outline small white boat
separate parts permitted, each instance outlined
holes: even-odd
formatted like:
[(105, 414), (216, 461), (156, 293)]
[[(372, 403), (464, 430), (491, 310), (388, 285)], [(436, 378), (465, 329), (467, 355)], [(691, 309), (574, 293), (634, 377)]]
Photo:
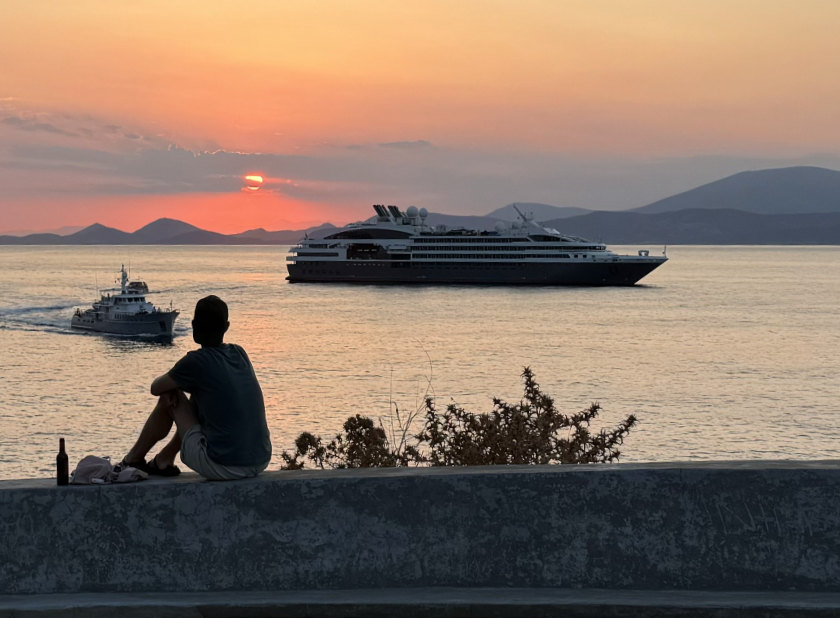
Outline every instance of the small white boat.
[(152, 336), (156, 338), (169, 339), (173, 338), (174, 324), (179, 312), (176, 308), (159, 309), (145, 299), (145, 295), (148, 291), (147, 283), (140, 281), (129, 282), (128, 275), (123, 264), (121, 268), (120, 291), (103, 293), (98, 301), (93, 302), (92, 307), (87, 309), (77, 308), (71, 320), (71, 328), (128, 336)]

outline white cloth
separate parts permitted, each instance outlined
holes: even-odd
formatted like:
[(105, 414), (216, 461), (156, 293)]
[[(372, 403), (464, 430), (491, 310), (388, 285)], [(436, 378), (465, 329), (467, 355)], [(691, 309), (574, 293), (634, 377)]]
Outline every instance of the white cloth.
[(88, 455), (79, 462), (71, 475), (70, 484), (91, 484), (122, 483), (139, 481), (148, 478), (148, 474), (136, 468), (128, 466), (112, 466), (109, 458)]

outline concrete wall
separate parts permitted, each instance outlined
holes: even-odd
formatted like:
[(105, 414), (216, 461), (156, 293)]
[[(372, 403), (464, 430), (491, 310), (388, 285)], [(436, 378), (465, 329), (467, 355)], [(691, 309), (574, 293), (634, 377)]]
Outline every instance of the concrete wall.
[(299, 590), (449, 586), (647, 589), (840, 591), (840, 464), (832, 462), (801, 463), (759, 462), (751, 463), (613, 465), (297, 472), (274, 472), (253, 480), (223, 483), (202, 482), (192, 475), (127, 485), (55, 487), (51, 481), (0, 481), (0, 594), (87, 592)]

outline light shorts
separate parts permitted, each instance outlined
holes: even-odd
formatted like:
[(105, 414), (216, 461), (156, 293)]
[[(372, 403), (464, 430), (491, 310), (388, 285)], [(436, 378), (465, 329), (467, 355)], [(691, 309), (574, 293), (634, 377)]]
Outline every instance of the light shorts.
[(234, 480), (255, 477), (267, 467), (269, 462), (255, 466), (229, 466), (216, 463), (208, 456), (206, 439), (200, 425), (196, 424), (189, 428), (182, 437), (180, 456), (183, 463), (196, 472), (210, 480)]

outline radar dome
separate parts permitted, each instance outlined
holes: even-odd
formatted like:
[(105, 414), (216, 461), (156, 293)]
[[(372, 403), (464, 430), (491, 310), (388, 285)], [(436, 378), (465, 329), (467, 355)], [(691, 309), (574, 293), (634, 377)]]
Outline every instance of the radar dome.
[(411, 218), (414, 218), (418, 216), (418, 211), (417, 207), (413, 206), (409, 206), (406, 211), (407, 216)]
[(425, 219), (428, 215), (428, 211), (425, 207), (421, 207), (419, 210), (419, 216), (423, 219)]

